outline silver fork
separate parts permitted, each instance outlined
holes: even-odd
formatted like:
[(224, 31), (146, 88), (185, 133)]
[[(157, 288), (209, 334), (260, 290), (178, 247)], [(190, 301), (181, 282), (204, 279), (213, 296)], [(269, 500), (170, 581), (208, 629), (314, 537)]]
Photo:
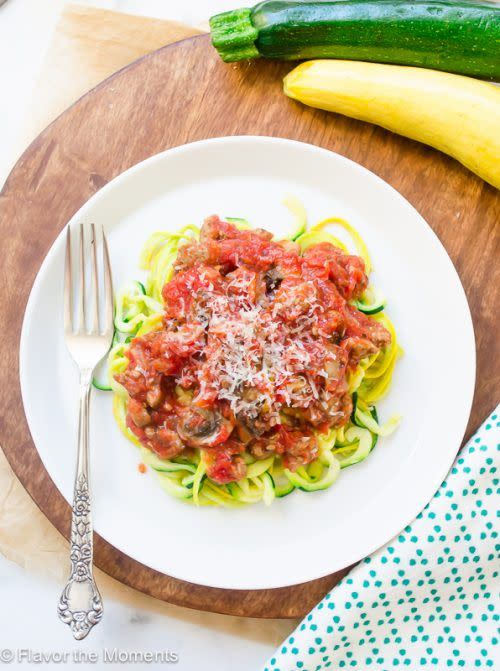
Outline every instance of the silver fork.
[[(70, 228), (67, 229), (64, 289), (64, 328), (66, 345), (80, 372), (80, 393), (77, 460), (73, 499), (70, 545), (71, 570), (68, 581), (62, 593), (58, 606), (58, 614), (61, 620), (70, 626), (75, 639), (82, 640), (102, 617), (103, 608), (101, 597), (93, 577), (93, 533), (89, 479), (89, 450), (88, 446), (90, 389), (94, 369), (109, 350), (113, 336), (113, 296), (111, 272), (108, 249), (104, 231), (102, 231), (103, 271), (98, 273), (96, 230), (93, 223), (90, 228), (90, 260), (86, 258), (84, 225), (80, 224), (76, 297), (73, 296), (73, 273)], [(90, 265), (90, 276), (91, 300), (86, 294), (86, 268)], [(77, 319), (73, 314), (73, 305), (76, 304)], [(87, 329), (87, 318), (91, 320)]]

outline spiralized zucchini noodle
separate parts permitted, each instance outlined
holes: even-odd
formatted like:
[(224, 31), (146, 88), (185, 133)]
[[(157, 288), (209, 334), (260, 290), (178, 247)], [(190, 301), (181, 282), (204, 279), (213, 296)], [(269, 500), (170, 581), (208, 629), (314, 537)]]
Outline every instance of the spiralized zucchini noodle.
[[(392, 336), (390, 345), (361, 360), (357, 368), (349, 373), (348, 382), (353, 401), (353, 409), (348, 425), (316, 435), (319, 447), (318, 457), (307, 465), (298, 467), (294, 472), (285, 468), (279, 455), (258, 459), (246, 452), (242, 455), (247, 467), (246, 477), (238, 481), (220, 485), (207, 477), (204, 462), (199, 450), (191, 450), (172, 459), (161, 459), (141, 444), (126, 424), (128, 393), (115, 379), (115, 375), (125, 371), (129, 363), (126, 353), (131, 339), (162, 328), (163, 311), (162, 288), (174, 276), (174, 264), (180, 246), (199, 237), (200, 228), (187, 224), (176, 233), (156, 232), (148, 238), (140, 257), (140, 268), (148, 272), (145, 284), (134, 280), (125, 285), (116, 296), (115, 337), (109, 355), (105, 382), (93, 381), (99, 389), (113, 391), (113, 414), (123, 435), (140, 449), (140, 459), (157, 473), (160, 483), (170, 495), (196, 505), (235, 507), (261, 501), (269, 505), (276, 498), (284, 497), (296, 489), (308, 492), (325, 489), (332, 485), (342, 469), (364, 461), (376, 445), (379, 438), (392, 434), (401, 419), (395, 415), (384, 423), (380, 423), (375, 405), (389, 390), (396, 362), (402, 353), (393, 324), (385, 312), (386, 302), (370, 284), (361, 298), (350, 302), (374, 320), (382, 323)], [(317, 243), (330, 242), (344, 251), (357, 254), (364, 260), (367, 275), (372, 271), (372, 265), (366, 245), (357, 231), (346, 221), (337, 217), (327, 218), (309, 228), (303, 204), (292, 196), (284, 201), (295, 220), (288, 238), (299, 244), (302, 251)], [(251, 228), (245, 219), (225, 218), (240, 228)], [(337, 237), (339, 231), (350, 240), (349, 250), (344, 242)]]

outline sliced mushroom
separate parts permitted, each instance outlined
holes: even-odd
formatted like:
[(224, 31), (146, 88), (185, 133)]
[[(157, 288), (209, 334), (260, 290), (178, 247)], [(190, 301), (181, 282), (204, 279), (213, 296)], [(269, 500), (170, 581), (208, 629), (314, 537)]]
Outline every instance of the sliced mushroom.
[(242, 410), (236, 414), (237, 421), (250, 436), (257, 437), (261, 436), (269, 427), (262, 420), (254, 410)]
[(264, 279), (266, 287), (266, 293), (270, 293), (279, 287), (280, 284), (284, 277), (280, 270), (276, 267), (275, 267), (268, 270), (264, 275)]
[(181, 415), (177, 428), (178, 433), (183, 442), (192, 447), (209, 447), (223, 443), (228, 439), (233, 429), (232, 423), (223, 417), (219, 412), (210, 410), (203, 408), (192, 406)]
[(262, 401), (259, 401), (260, 394), (257, 389), (250, 387), (245, 387), (241, 393), (242, 400), (250, 404), (243, 408), (236, 413), (236, 417), (239, 423), (247, 433), (254, 437), (259, 437), (265, 432), (269, 430), (272, 426), (271, 419), (265, 411)]

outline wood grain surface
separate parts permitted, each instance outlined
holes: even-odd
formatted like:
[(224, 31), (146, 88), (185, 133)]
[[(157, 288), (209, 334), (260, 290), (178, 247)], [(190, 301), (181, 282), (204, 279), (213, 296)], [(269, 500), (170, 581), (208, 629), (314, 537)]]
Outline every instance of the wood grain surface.
[[(121, 70), (78, 101), (47, 128), (24, 153), (12, 171), (0, 196), (1, 281), (3, 303), (0, 318), (2, 337), (0, 363), (0, 442), (12, 467), (36, 503), (58, 529), (68, 538), (71, 510), (47, 474), (30, 437), (23, 410), (18, 377), (18, 351), (23, 312), (33, 280), (55, 237), (84, 202), (110, 180), (137, 162), (168, 148), (203, 138), (242, 134), (269, 135), (302, 140), (339, 152), (375, 172), (402, 193), (426, 219), (443, 242), (460, 275), (472, 310), (477, 346), (477, 378), (475, 398), (467, 436), (495, 405), (498, 387), (500, 350), (498, 335), (499, 237), (497, 224), (500, 212), (500, 194), (453, 160), (432, 149), (370, 125), (333, 114), (307, 108), (286, 98), (281, 91), (282, 76), (292, 68), (292, 64), (260, 61), (227, 65), (220, 62), (205, 35), (169, 45)], [(207, 588), (176, 580), (144, 567), (97, 536), (95, 546), (95, 564), (122, 582), (160, 599), (196, 609), (255, 617), (296, 617), (305, 614), (339, 579), (346, 571), (309, 583), (275, 590), (236, 591)], [(447, 343), (454, 333), (433, 334), (445, 357)], [(422, 273), (433, 273), (422, 257)]]

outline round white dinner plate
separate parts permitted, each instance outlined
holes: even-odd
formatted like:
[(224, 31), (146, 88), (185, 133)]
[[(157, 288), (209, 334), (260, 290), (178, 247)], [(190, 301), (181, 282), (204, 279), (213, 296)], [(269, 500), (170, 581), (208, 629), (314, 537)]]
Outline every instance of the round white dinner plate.
[[(290, 193), (304, 202), (311, 224), (329, 216), (342, 216), (358, 229), (368, 245), (375, 269), (371, 279), (388, 299), (387, 312), (395, 324), (405, 354), (397, 364), (390, 394), (377, 405), (382, 421), (394, 413), (402, 415), (401, 425), (391, 437), (380, 440), (375, 450), (363, 463), (347, 468), (329, 490), (313, 493), (295, 492), (267, 507), (263, 503), (241, 509), (197, 508), (170, 497), (161, 488), (152, 472), (138, 472), (139, 451), (121, 435), (112, 417), (111, 394), (94, 390), (91, 409), (91, 464), (95, 530), (118, 549), (147, 566), (180, 579), (214, 587), (248, 589), (281, 587), (318, 578), (356, 562), (387, 542), (414, 518), (436, 491), (452, 463), (464, 434), (471, 406), (475, 375), (475, 348), (471, 316), (460, 280), (440, 241), (415, 209), (387, 183), (361, 166), (335, 153), (304, 143), (275, 138), (246, 136), (211, 139), (174, 148), (140, 163), (114, 179), (87, 202), (69, 223), (92, 222), (106, 226), (116, 291), (126, 280), (143, 278), (138, 269), (138, 253), (149, 234), (158, 230), (175, 230), (187, 223), (200, 224), (209, 214), (247, 218), (255, 226), (284, 234), (291, 227), (291, 215), (281, 202)], [(78, 386), (77, 372), (64, 344), (62, 324), (62, 285), (64, 257), (64, 231), (53, 244), (36, 278), (25, 313), (20, 350), (20, 374), (24, 406), (32, 437), (47, 471), (65, 498), (71, 502), (75, 466)]]

